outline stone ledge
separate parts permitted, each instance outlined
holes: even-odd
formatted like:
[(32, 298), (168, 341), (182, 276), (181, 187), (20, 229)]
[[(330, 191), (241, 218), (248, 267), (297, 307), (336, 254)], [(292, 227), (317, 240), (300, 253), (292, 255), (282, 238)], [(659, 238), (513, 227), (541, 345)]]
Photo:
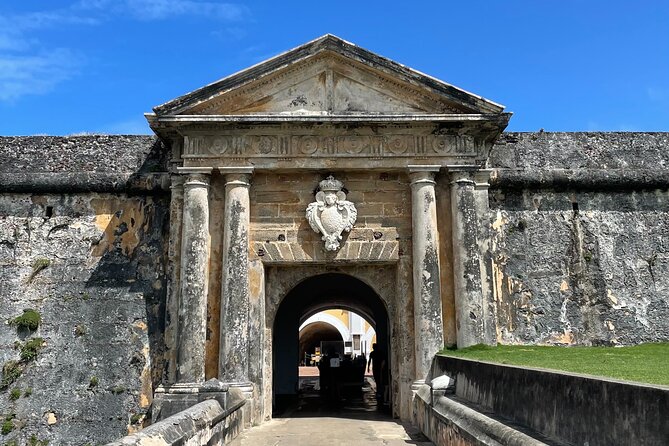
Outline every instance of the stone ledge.
[(0, 192), (25, 193), (61, 193), (94, 192), (159, 193), (165, 193), (169, 191), (170, 183), (169, 173), (142, 174), (130, 173), (73, 172), (32, 172), (30, 173), (0, 173)]
[(491, 188), (519, 190), (529, 188), (579, 189), (596, 190), (663, 189), (669, 188), (669, 170), (665, 169), (539, 169), (526, 170), (495, 169), (492, 173), (490, 183)]

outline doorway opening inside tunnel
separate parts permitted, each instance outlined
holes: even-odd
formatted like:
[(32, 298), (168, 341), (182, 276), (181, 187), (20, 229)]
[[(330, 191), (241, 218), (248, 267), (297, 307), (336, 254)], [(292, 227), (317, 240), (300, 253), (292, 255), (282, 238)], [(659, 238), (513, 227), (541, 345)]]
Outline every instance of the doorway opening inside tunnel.
[(344, 308), (334, 308), (321, 311), (309, 317), (299, 327), (299, 354), (301, 366), (318, 366), (319, 357), (327, 353), (328, 348), (333, 347), (337, 349), (342, 358), (347, 357), (353, 359), (367, 357), (373, 344), (376, 343), (376, 332), (373, 324), (362, 315)]
[[(370, 285), (350, 275), (339, 273), (327, 273), (308, 278), (289, 291), (280, 304), (274, 320), (272, 350), (273, 364), (273, 416), (294, 416), (298, 414), (331, 415), (335, 412), (356, 412), (389, 411), (392, 405), (389, 387), (391, 370), (390, 364), (389, 319), (385, 304)], [(367, 372), (371, 352), (374, 362)]]

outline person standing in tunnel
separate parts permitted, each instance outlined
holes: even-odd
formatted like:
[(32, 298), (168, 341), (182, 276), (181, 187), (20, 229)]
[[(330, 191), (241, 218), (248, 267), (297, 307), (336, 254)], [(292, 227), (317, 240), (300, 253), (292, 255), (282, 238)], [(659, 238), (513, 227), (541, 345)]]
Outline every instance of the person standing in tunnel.
[(374, 379), (376, 386), (376, 392), (377, 398), (383, 396), (383, 391), (382, 364), (384, 361), (384, 356), (382, 352), (377, 348), (377, 344), (375, 342), (372, 346), (372, 351), (369, 355), (369, 359), (367, 365), (367, 372), (369, 372), (371, 364)]

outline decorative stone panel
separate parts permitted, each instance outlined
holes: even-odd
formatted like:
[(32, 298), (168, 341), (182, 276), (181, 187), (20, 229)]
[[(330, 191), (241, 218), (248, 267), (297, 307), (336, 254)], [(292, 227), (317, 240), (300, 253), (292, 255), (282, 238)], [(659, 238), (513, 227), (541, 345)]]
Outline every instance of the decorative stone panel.
[(372, 262), (388, 263), (399, 261), (399, 241), (347, 241), (337, 252), (325, 252), (322, 242), (303, 243), (283, 242), (253, 242), (253, 255), (266, 263), (317, 263), (347, 261)]

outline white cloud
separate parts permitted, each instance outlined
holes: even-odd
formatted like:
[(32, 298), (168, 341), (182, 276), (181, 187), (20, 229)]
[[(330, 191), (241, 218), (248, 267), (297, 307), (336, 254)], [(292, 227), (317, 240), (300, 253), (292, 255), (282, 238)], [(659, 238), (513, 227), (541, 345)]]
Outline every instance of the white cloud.
[(30, 46), (30, 42), (22, 37), (19, 37), (15, 35), (12, 35), (8, 32), (0, 31), (0, 51), (22, 51), (28, 49)]
[(74, 24), (92, 25), (98, 23), (95, 18), (78, 16), (66, 10), (54, 10), (11, 15), (0, 15), (0, 101), (12, 102), (23, 96), (43, 94), (52, 90), (57, 84), (70, 78), (76, 74), (83, 60), (67, 48), (49, 48), (41, 43), (34, 31)]
[(52, 11), (40, 11), (21, 14), (0, 16), (0, 35), (18, 36), (27, 31), (49, 28), (50, 27), (60, 27), (64, 25), (76, 24), (85, 25), (95, 25), (100, 21), (93, 17), (82, 16), (74, 14), (69, 10), (56, 10)]
[(52, 49), (40, 39), (38, 31), (61, 28), (66, 25), (77, 25), (88, 26), (95, 25), (118, 18), (129, 17), (139, 20), (160, 20), (178, 16), (192, 16), (228, 22), (239, 21), (247, 15), (247, 9), (242, 5), (209, 1), (183, 0), (77, 0), (65, 8), (48, 11), (38, 11), (12, 15), (0, 14), (0, 101), (13, 101), (27, 94), (43, 94), (52, 90), (57, 84), (73, 77), (79, 70), (84, 60), (81, 56), (75, 57), (74, 52), (66, 48)]
[(180, 15), (189, 15), (214, 18), (224, 20), (237, 20), (241, 18), (243, 14), (243, 9), (239, 6), (226, 3), (199, 2), (188, 0), (126, 0), (127, 7), (139, 18), (147, 20), (158, 19), (163, 19), (171, 16)]
[(11, 102), (25, 95), (34, 94), (43, 94), (49, 92), (59, 83), (73, 76), (76, 72), (79, 65), (79, 59), (69, 49), (59, 48), (48, 52), (33, 55), (15, 54), (0, 54), (0, 101)]
[(177, 16), (194, 16), (227, 21), (234, 21), (242, 19), (245, 15), (247, 10), (244, 6), (228, 3), (188, 0), (80, 0), (73, 7), (80, 10), (104, 10), (116, 13), (128, 13), (140, 20), (161, 20)]

